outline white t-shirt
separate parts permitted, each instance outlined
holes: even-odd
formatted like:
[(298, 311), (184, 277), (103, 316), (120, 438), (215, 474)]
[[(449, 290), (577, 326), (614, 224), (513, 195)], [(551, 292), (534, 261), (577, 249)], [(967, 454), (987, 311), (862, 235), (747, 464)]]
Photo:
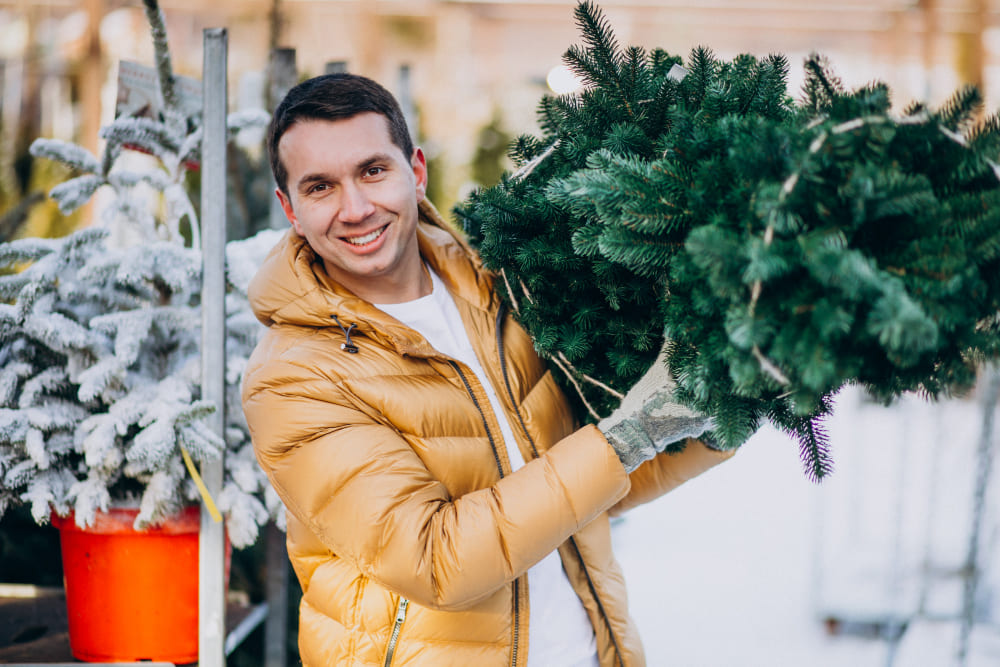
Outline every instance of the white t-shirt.
[[(594, 630), (580, 599), (570, 585), (557, 551), (553, 551), (527, 571), (530, 595), (528, 667), (598, 667)], [(434, 288), (431, 294), (413, 301), (396, 304), (374, 304), (381, 310), (420, 333), (438, 351), (464, 364), (474, 372), (484, 388), (499, 423), (512, 469), (516, 471), (525, 464), (501, 404), (476, 355), (452, 298), (436, 273), (430, 271)]]

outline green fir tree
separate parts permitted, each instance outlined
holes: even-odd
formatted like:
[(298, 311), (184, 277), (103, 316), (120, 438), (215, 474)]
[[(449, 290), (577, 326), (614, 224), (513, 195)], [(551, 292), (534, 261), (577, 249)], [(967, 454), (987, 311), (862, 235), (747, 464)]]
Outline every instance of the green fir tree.
[(708, 48), (695, 48), (685, 64), (662, 50), (621, 49), (596, 5), (584, 1), (575, 12), (586, 46), (569, 48), (564, 59), (589, 85), (581, 95), (542, 99), (539, 112), (543, 136), (518, 138), (511, 152), (519, 170), (494, 187), (474, 193), (456, 212), (489, 267), (497, 272), (502, 293), (543, 354), (555, 364), (582, 417), (594, 419), (607, 414), (652, 361), (665, 335), (671, 342), (669, 364), (684, 402), (715, 417), (714, 439), (727, 447), (740, 446), (764, 418), (798, 439), (808, 475), (821, 479), (832, 467), (822, 423), (836, 392), (846, 384), (860, 384), (885, 402), (909, 390), (935, 396), (971, 386), (979, 363), (1000, 354), (1000, 157), (1000, 119), (973, 124), (982, 101), (976, 89), (964, 89), (939, 111), (912, 104), (900, 117), (890, 113), (890, 91), (882, 83), (846, 92), (819, 56), (808, 59), (802, 100), (797, 103), (787, 94), (787, 60), (779, 55), (718, 60)]

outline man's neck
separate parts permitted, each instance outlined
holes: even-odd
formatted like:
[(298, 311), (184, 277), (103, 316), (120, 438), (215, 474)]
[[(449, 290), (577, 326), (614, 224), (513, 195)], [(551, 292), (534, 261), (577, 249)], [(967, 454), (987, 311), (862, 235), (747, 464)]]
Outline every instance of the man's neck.
[(412, 301), (431, 294), (433, 290), (433, 284), (430, 274), (419, 254), (412, 268), (391, 278), (385, 277), (377, 281), (372, 281), (362, 277), (340, 275), (324, 262), (325, 271), (334, 280), (360, 298), (372, 304), (391, 304)]

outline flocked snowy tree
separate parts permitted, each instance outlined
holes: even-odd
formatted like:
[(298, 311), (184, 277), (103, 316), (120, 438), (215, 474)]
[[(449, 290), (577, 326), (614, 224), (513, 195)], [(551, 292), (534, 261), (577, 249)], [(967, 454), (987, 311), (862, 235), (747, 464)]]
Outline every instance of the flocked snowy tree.
[(718, 60), (708, 48), (696, 48), (686, 62), (659, 49), (621, 48), (597, 7), (585, 1), (575, 11), (586, 45), (568, 50), (564, 60), (589, 85), (580, 96), (546, 97), (540, 104), (541, 136), (521, 136), (511, 150), (519, 170), (491, 188), (475, 192), (456, 212), (490, 268), (498, 272), (502, 293), (532, 336), (539, 351), (563, 371), (560, 375), (585, 418), (605, 416), (652, 361), (664, 337), (672, 342), (668, 362), (684, 402), (715, 417), (714, 438), (726, 447), (738, 447), (764, 418), (798, 438), (808, 474), (820, 478), (832, 469), (821, 421), (840, 387), (854, 382), (886, 402), (908, 390), (933, 396), (970, 387), (980, 362), (1000, 355), (1000, 119), (975, 123), (981, 100), (975, 89), (964, 89), (939, 111), (915, 103), (898, 116), (891, 112), (889, 88), (879, 83), (846, 92), (821, 58), (807, 59), (803, 99), (796, 103), (786, 92), (788, 64), (782, 55)]
[[(183, 115), (177, 102), (162, 17), (155, 1), (145, 2), (152, 27), (164, 104), (161, 118), (119, 118), (101, 131), (106, 144), (100, 159), (75, 144), (37, 139), (31, 152), (69, 165), (77, 175), (50, 192), (65, 214), (77, 209), (102, 187), (109, 193), (99, 224), (59, 240), (23, 239), (0, 245), (0, 265), (14, 271), (0, 278), (0, 380), (0, 517), (11, 502), (29, 502), (35, 521), (45, 522), (53, 511), (63, 516), (72, 510), (79, 525), (91, 524), (97, 511), (120, 501), (139, 502), (138, 528), (154, 524), (199, 496), (184, 459), (204, 462), (225, 453), (225, 486), (215, 502), (226, 516), (230, 538), (237, 547), (254, 542), (259, 526), (272, 516), (281, 522), (280, 505), (256, 464), (239, 401), (241, 371), (260, 331), (245, 298), (249, 277), (274, 240), (274, 232), (227, 247), (227, 406), (225, 440), (215, 435), (202, 419), (217, 407), (200, 399), (200, 256), (197, 214), (185, 186), (186, 169), (197, 161), (201, 137), (200, 118)], [(231, 114), (230, 131), (268, 121), (266, 112)], [(137, 161), (132, 148), (147, 154)]]

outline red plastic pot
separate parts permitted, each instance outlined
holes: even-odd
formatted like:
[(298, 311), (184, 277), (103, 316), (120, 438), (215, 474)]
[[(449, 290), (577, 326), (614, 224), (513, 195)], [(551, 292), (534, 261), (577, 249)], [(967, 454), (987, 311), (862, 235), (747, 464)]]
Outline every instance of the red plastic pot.
[[(98, 513), (95, 523), (91, 528), (77, 528), (72, 515), (64, 518), (53, 516), (52, 523), (60, 532), (71, 650), (76, 659), (92, 662), (118, 662), (159, 661), (180, 664), (197, 662), (198, 656), (198, 565), (200, 509), (193, 505), (158, 527), (143, 531), (132, 529), (139, 509), (116, 509)], [(227, 581), (231, 550), (227, 539), (225, 572)]]

